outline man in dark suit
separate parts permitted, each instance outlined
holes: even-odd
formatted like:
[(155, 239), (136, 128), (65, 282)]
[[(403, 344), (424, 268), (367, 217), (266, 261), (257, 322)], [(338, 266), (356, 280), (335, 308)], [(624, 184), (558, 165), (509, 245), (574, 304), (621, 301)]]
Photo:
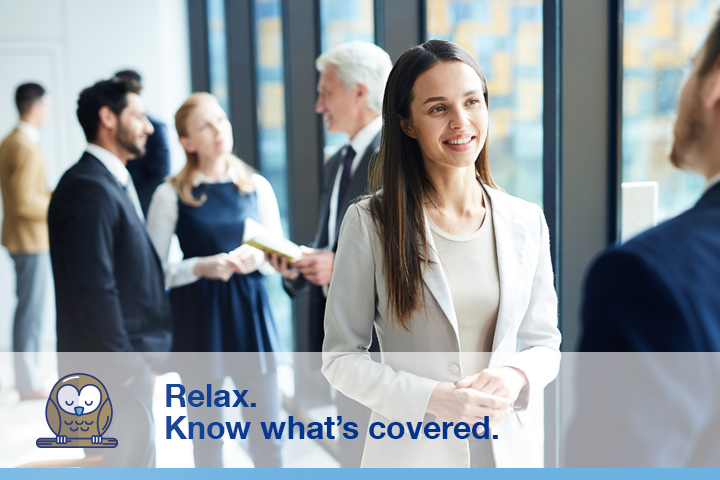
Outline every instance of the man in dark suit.
[[(364, 42), (350, 42), (330, 49), (316, 60), (316, 66), (320, 74), (316, 112), (322, 115), (328, 133), (347, 133), (350, 142), (336, 152), (324, 165), (318, 228), (311, 249), (300, 259), (289, 265), (272, 254), (268, 260), (282, 275), (285, 289), (292, 298), (304, 294), (309, 288), (310, 300), (309, 327), (309, 351), (321, 352), (324, 335), (324, 318), (327, 288), (330, 283), (338, 236), (342, 220), (349, 206), (359, 197), (368, 193), (368, 172), (379, 147), (382, 122), (380, 115), (385, 84), (392, 66), (390, 55), (375, 45)], [(362, 438), (352, 440), (354, 447), (345, 448), (341, 442), (340, 457), (342, 466), (359, 467), (362, 450)], [(340, 415), (347, 409), (342, 402), (353, 402), (338, 393), (338, 407)], [(361, 424), (358, 429), (364, 436), (365, 430)], [(363, 409), (362, 417), (370, 417)], [(354, 421), (361, 420), (354, 415)]]
[[(139, 157), (128, 163), (127, 168), (133, 180), (139, 198), (143, 213), (146, 217), (154, 191), (164, 180), (169, 175), (171, 166), (166, 124), (150, 115), (146, 115), (155, 132), (147, 137), (146, 152), (143, 156)], [(141, 77), (135, 70), (122, 70), (114, 75), (122, 81), (126, 82), (131, 92), (140, 95), (143, 87)]]
[[(162, 267), (145, 228), (142, 212), (126, 165), (129, 160), (144, 154), (146, 140), (153, 130), (145, 115), (141, 98), (118, 79), (99, 82), (81, 92), (78, 102), (77, 115), (88, 142), (87, 148), (80, 160), (63, 175), (51, 199), (48, 217), (51, 256), (56, 290), (58, 361), (61, 375), (79, 372), (94, 375), (105, 383), (117, 413), (106, 435), (118, 438), (118, 448), (101, 450), (105, 466), (155, 466), (153, 419), (151, 405), (151, 359), (170, 348), (170, 310), (165, 290)], [(91, 354), (70, 354), (61, 352), (107, 352)]]
[(391, 60), (386, 52), (373, 44), (362, 42), (349, 42), (329, 50), (316, 60), (316, 67), (321, 74), (318, 83), (318, 98), (315, 111), (322, 115), (328, 133), (347, 133), (350, 142), (338, 151), (324, 164), (318, 228), (312, 246), (301, 259), (289, 266), (274, 255), (269, 258), (271, 263), (284, 276), (284, 286), (289, 295), (294, 297), (306, 292), (309, 287), (311, 297), (310, 316), (310, 351), (321, 352), (324, 335), (323, 328), (326, 291), (331, 279), (333, 262), (342, 218), (350, 204), (360, 196), (367, 193), (369, 167), (379, 147), (382, 122), (380, 115), (385, 84), (392, 66)]
[(720, 128), (720, 23), (718, 19), (701, 49), (692, 60), (692, 71), (680, 93), (671, 159), (674, 166), (708, 179), (705, 192), (695, 206), (686, 212), (601, 255), (595, 262), (587, 276), (583, 309), (583, 329), (580, 352), (578, 360), (576, 382), (576, 415), (567, 436), (567, 464), (575, 466), (670, 466), (720, 466), (720, 380), (720, 360), (717, 353), (697, 353), (720, 351)]

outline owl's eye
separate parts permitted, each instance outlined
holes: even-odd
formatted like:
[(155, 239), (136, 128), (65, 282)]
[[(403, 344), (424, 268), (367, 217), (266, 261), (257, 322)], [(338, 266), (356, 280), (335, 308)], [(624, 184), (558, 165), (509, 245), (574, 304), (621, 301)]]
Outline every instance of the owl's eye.
[(78, 404), (80, 395), (77, 389), (73, 385), (65, 385), (58, 390), (57, 396), (58, 404), (63, 411), (74, 414), (74, 407)]
[(101, 398), (101, 392), (97, 386), (93, 385), (86, 385), (81, 389), (79, 397), (80, 403), (82, 405), (86, 405), (86, 408), (84, 410), (84, 414), (90, 413), (95, 410), (99, 406)]

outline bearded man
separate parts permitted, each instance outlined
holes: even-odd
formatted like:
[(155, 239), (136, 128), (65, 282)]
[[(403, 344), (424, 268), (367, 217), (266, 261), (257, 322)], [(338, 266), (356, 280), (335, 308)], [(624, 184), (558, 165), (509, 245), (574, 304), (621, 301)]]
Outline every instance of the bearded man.
[(118, 438), (118, 448), (102, 449), (104, 466), (150, 467), (155, 465), (154, 434), (151, 404), (151, 381), (153, 352), (167, 352), (170, 347), (170, 309), (164, 286), (162, 266), (146, 231), (141, 206), (126, 165), (129, 160), (144, 155), (147, 136), (154, 133), (139, 96), (129, 90), (126, 84), (115, 78), (99, 82), (82, 91), (78, 100), (77, 115), (88, 142), (85, 154), (62, 177), (51, 199), (48, 215), (50, 249), (56, 293), (58, 352), (114, 352), (97, 354), (93, 358), (60, 353), (58, 364), (61, 376), (79, 371), (97, 375), (113, 394), (113, 404), (126, 412), (122, 422), (113, 422), (107, 434)]
[(720, 303), (720, 79), (720, 20), (718, 16), (702, 48), (691, 59), (692, 70), (680, 93), (670, 160), (675, 167), (706, 178), (706, 187), (697, 204), (686, 212), (600, 255), (590, 270), (585, 285), (582, 313), (583, 329), (576, 375), (576, 415), (566, 436), (566, 466), (637, 467), (720, 467), (720, 408), (717, 400), (720, 394)]

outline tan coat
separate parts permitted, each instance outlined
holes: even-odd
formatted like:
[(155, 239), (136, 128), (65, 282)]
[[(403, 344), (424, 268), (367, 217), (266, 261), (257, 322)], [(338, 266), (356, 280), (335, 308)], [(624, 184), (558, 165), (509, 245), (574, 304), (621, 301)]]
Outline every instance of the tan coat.
[(46, 185), (46, 168), (40, 148), (24, 132), (16, 128), (0, 145), (0, 189), (2, 193), (3, 210), (2, 235), (2, 245), (6, 247), (10, 253), (43, 253), (49, 251), (47, 213), (51, 194)]

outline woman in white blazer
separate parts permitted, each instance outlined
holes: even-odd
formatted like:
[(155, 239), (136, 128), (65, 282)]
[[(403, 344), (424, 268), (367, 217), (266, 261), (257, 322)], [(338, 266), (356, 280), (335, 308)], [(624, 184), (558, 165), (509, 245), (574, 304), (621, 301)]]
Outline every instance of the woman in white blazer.
[[(538, 467), (543, 465), (543, 389), (557, 374), (560, 359), (556, 293), (554, 289), (547, 227), (541, 208), (501, 192), (492, 180), (488, 167), (488, 93), (484, 75), (470, 53), (450, 42), (433, 39), (404, 53), (393, 68), (386, 88), (383, 109), (384, 126), (380, 150), (372, 175), (374, 195), (351, 207), (343, 221), (326, 310), (323, 373), (336, 389), (374, 410), (361, 464), (367, 467), (466, 467), (471, 466)], [(489, 420), (489, 439), (463, 438), (450, 427), (447, 440), (409, 434), (406, 422), (466, 423), (471, 426)], [(374, 323), (382, 354), (379, 363), (367, 354)], [(406, 428), (402, 438), (388, 438), (387, 425), (400, 421)]]

